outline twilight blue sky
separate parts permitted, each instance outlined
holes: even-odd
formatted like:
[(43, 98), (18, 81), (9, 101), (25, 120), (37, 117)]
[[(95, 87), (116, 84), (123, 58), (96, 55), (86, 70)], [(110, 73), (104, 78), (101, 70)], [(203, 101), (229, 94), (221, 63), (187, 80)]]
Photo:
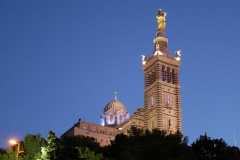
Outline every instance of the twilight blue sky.
[(117, 1), (106, 0), (98, 1), (43, 1), (6, 1), (0, 1), (0, 146), (5, 148), (8, 144), (8, 139), (14, 137), (20, 140), (28, 133), (33, 134), (39, 133), (46, 138), (49, 130), (54, 131), (58, 137), (74, 124), (74, 108), (76, 100), (76, 120), (85, 116), (87, 121), (99, 124), (99, 116), (106, 104), (114, 98), (114, 91), (118, 92), (118, 98), (127, 108), (131, 115), (138, 107), (143, 106), (143, 72), (141, 68), (141, 54), (151, 55), (153, 51), (153, 42), (157, 28), (157, 23), (155, 17), (160, 7), (167, 13), (165, 34), (169, 41), (169, 51), (173, 56), (176, 49), (182, 49), (182, 64), (180, 73), (183, 134), (189, 137), (190, 143), (206, 132), (211, 138), (222, 138), (230, 145), (234, 145), (233, 134), (236, 130), (237, 145), (240, 146), (240, 107), (239, 103), (240, 55), (240, 1), (207, 0), (185, 1), (131, 1), (127, 0)]

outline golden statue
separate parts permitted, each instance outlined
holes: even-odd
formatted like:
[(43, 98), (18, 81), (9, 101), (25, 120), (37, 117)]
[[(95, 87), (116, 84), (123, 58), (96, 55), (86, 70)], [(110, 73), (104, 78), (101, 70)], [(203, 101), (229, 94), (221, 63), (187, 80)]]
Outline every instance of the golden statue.
[(157, 14), (156, 17), (158, 24), (158, 31), (164, 31), (166, 27), (165, 16), (166, 18), (167, 13), (162, 11), (163, 10), (159, 9)]

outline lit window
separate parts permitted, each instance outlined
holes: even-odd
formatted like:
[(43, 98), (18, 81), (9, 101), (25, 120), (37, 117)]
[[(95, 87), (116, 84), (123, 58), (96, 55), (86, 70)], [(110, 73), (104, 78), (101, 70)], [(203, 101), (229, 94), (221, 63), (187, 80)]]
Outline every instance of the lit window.
[(114, 120), (113, 114), (111, 114), (110, 117), (110, 124), (113, 124)]
[(153, 107), (154, 103), (154, 99), (155, 98), (151, 97), (151, 104)]
[(122, 115), (119, 116), (119, 122), (120, 120), (119, 125), (122, 121)]
[(168, 103), (169, 105), (171, 100), (169, 94), (168, 96)]

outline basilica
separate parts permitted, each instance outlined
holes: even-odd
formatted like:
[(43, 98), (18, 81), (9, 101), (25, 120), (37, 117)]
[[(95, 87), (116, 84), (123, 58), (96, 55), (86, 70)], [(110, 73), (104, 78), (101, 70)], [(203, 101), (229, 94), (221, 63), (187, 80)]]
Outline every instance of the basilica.
[(123, 103), (118, 100), (115, 92), (114, 100), (108, 102), (100, 116), (100, 124), (96, 124), (80, 120), (72, 127), (61, 136), (68, 136), (81, 135), (93, 137), (98, 141), (102, 147), (110, 144), (110, 140), (113, 140), (117, 134), (124, 133), (132, 126), (140, 128), (152, 130), (154, 128), (156, 128), (170, 132), (182, 131), (182, 119), (181, 112), (180, 93), (179, 70), (181, 63), (180, 61), (181, 57), (180, 50), (175, 51), (175, 56), (171, 56), (168, 50), (168, 40), (165, 36), (166, 20), (166, 13), (159, 9), (156, 17), (158, 25), (156, 36), (153, 40), (154, 46), (152, 54), (150, 56), (142, 55), (142, 67), (144, 74), (144, 107), (140, 108), (137, 108), (133, 115), (129, 115), (126, 108)]

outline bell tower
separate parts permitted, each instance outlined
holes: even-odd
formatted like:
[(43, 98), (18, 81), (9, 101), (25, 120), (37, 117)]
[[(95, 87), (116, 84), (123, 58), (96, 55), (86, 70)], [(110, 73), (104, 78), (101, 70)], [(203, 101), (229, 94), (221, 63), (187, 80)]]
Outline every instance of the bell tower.
[(180, 102), (180, 92), (179, 69), (181, 64), (180, 59), (180, 50), (176, 50), (175, 57), (171, 56), (168, 50), (168, 40), (165, 36), (164, 31), (166, 27), (166, 13), (159, 9), (156, 17), (158, 24), (158, 29), (156, 33), (156, 37), (153, 41), (154, 45), (154, 50), (151, 56), (142, 55), (142, 68), (144, 72), (144, 128), (152, 129), (155, 128), (172, 132), (176, 132), (177, 130), (182, 131), (181, 103)]

